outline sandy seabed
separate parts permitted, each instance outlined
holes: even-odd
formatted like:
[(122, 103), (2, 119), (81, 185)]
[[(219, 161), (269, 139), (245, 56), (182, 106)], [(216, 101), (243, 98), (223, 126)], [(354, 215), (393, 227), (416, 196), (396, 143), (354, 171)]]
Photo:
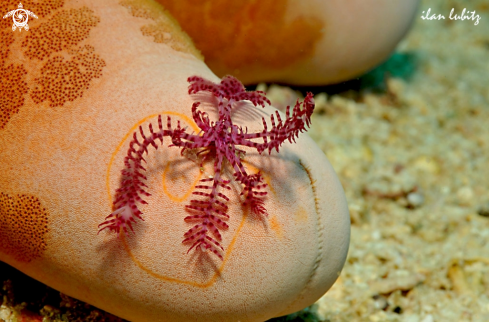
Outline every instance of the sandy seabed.
[[(396, 50), (401, 53), (413, 53), (417, 59), (416, 71), (409, 80), (391, 78), (387, 79), (387, 92), (379, 94), (364, 92), (357, 93), (354, 99), (345, 94), (329, 95), (323, 93), (316, 96), (317, 107), (309, 133), (326, 154), (339, 176), (347, 195), (352, 223), (350, 251), (342, 274), (332, 289), (317, 302), (314, 309), (318, 318), (324, 321), (489, 321), (489, 5), (486, 0), (424, 0), (413, 29)], [(59, 307), (47, 306), (32, 314), (32, 321), (109, 320), (116, 321), (120, 319), (62, 295)], [(1, 276), (3, 282), (3, 304), (0, 308), (0, 320), (13, 321), (21, 320), (22, 304), (10, 305), (8, 297), (11, 292), (8, 276)], [(287, 87), (268, 87), (269, 97), (279, 105), (295, 99), (295, 93)], [(454, 21), (448, 18), (451, 8), (458, 14), (465, 8), (481, 16), (478, 26), (472, 20)], [(433, 13), (446, 15), (446, 20), (421, 20), (421, 11), (429, 8)]]
[[(325, 97), (318, 103), (318, 113), (313, 119), (310, 134), (326, 154), (339, 176), (347, 195), (352, 223), (350, 251), (342, 274), (331, 290), (318, 301), (318, 313), (325, 321), (489, 321), (489, 3), (485, 1), (453, 1), (431, 0), (421, 2), (420, 12), (429, 8), (432, 12), (444, 14), (447, 20), (423, 20), (417, 16), (413, 30), (396, 50), (415, 53), (418, 67), (410, 80), (388, 79), (386, 95), (364, 94), (354, 101), (340, 96)], [(452, 8), (459, 13), (465, 8), (481, 16), (478, 26), (472, 21), (455, 21), (447, 19)]]

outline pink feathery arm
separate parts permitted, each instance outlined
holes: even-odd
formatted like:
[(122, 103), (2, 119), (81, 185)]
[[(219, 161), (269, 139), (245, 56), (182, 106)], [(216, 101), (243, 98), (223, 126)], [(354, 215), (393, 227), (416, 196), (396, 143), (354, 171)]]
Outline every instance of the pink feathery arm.
[(227, 213), (228, 207), (226, 203), (230, 199), (218, 190), (221, 188), (230, 190), (229, 181), (221, 179), (221, 170), (224, 156), (218, 155), (214, 165), (215, 173), (213, 177), (200, 180), (200, 184), (196, 186), (193, 195), (204, 197), (204, 199), (194, 199), (190, 200), (190, 204), (185, 207), (189, 210), (197, 213), (186, 217), (183, 219), (188, 222), (199, 221), (183, 235), (185, 239), (181, 243), (193, 243), (188, 252), (195, 247), (200, 247), (202, 251), (210, 250), (222, 260), (223, 258), (220, 252), (224, 250), (221, 244), (222, 238), (219, 229), (226, 229), (230, 227), (221, 219), (229, 219)]
[[(278, 153), (280, 145), (287, 139), (290, 143), (295, 142), (295, 138), (302, 132), (307, 130), (306, 127), (310, 126), (311, 118), (315, 105), (312, 93), (308, 92), (302, 104), (297, 101), (292, 111), (292, 115), (290, 115), (290, 107), (288, 106), (286, 110), (286, 118), (283, 122), (277, 110), (275, 113), (277, 120), (276, 124), (274, 114), (271, 115), (271, 122), (272, 126), (271, 130), (268, 130), (267, 124), (264, 118), (262, 118), (264, 128), (262, 132), (247, 134), (249, 133), (244, 133), (238, 136), (236, 140), (237, 144), (255, 148), (261, 153), (268, 148), (269, 154), (274, 147)], [(250, 140), (259, 138), (263, 138), (264, 142), (260, 143)]]
[(189, 134), (186, 134), (180, 125), (180, 121), (177, 122), (177, 127), (172, 129), (170, 116), (167, 119), (167, 129), (163, 128), (161, 114), (158, 118), (158, 131), (154, 132), (152, 124), (149, 124), (150, 136), (145, 135), (142, 126), (139, 127), (139, 132), (141, 139), (138, 139), (138, 132), (134, 132), (127, 154), (124, 160), (124, 167), (121, 172), (121, 182), (120, 186), (117, 190), (113, 204), (114, 211), (99, 225), (99, 232), (106, 229), (116, 232), (122, 231), (128, 234), (128, 228), (133, 230), (132, 225), (138, 219), (143, 220), (138, 205), (147, 203), (143, 198), (152, 195), (145, 190), (149, 187), (143, 182), (148, 178), (143, 174), (145, 170), (143, 163), (145, 163), (144, 154), (148, 154), (148, 148), (150, 145), (158, 149), (157, 139), (162, 145), (164, 136), (171, 138), (174, 144), (181, 138), (189, 140)]

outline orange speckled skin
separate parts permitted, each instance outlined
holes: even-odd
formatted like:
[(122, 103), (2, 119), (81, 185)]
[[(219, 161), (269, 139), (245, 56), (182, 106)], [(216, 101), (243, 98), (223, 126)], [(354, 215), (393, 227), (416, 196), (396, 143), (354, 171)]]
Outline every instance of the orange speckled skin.
[[(23, 1), (24, 7), (37, 14), (39, 19), (29, 19), (30, 31), (12, 32), (11, 21), (1, 21), (0, 65), (3, 75), (0, 92), (15, 98), (15, 102), (1, 98), (0, 157), (0, 238), (10, 242), (0, 244), (0, 259), (54, 288), (131, 321), (261, 321), (296, 311), (311, 304), (329, 289), (338, 276), (345, 260), (349, 242), (349, 215), (342, 187), (324, 155), (308, 136), (303, 134), (295, 145), (285, 144), (280, 154), (261, 155), (250, 150), (243, 161), (251, 172), (263, 171), (269, 193), (265, 203), (270, 216), (263, 219), (249, 213), (238, 198), (240, 187), (234, 186), (229, 194), (229, 229), (223, 232), (224, 260), (199, 251), (187, 253), (188, 246), (181, 243), (184, 234), (191, 225), (183, 220), (187, 213), (184, 208), (199, 177), (212, 174), (212, 163), (205, 164), (203, 174), (196, 164), (181, 156), (178, 149), (168, 147), (168, 141), (157, 151), (151, 148), (147, 160), (148, 204), (141, 207), (145, 221), (135, 225), (135, 234), (122, 238), (105, 231), (97, 235), (97, 227), (112, 210), (111, 202), (118, 184), (131, 133), (141, 124), (146, 128), (159, 114), (170, 115), (175, 123), (178, 118), (190, 129), (198, 131), (191, 118), (192, 97), (187, 94), (187, 77), (197, 75), (219, 81), (203, 62), (187, 37), (164, 16), (160, 6), (151, 1), (87, 0), (72, 1)], [(274, 110), (271, 106), (263, 109), (252, 108), (233, 114), (233, 120), (253, 131), (262, 129), (261, 116), (267, 118)], [(18, 7), (17, 1), (3, 1), (0, 7), (3, 13)], [(226, 169), (223, 176), (231, 179), (231, 171)], [(55, 29), (56, 19), (65, 19)], [(27, 223), (28, 229), (17, 229)]]

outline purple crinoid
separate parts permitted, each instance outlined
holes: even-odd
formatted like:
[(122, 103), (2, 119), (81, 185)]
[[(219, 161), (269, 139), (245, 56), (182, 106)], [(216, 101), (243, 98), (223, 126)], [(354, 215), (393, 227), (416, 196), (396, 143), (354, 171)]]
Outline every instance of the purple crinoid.
[(158, 118), (158, 131), (154, 130), (152, 124), (149, 124), (149, 133), (145, 134), (141, 125), (139, 129), (139, 136), (135, 131), (124, 161), (125, 166), (122, 172), (122, 184), (117, 190), (113, 206), (114, 211), (99, 226), (101, 231), (107, 228), (111, 231), (128, 233), (128, 226), (132, 231), (132, 224), (136, 222), (136, 218), (143, 220), (137, 204), (147, 204), (142, 197), (151, 195), (146, 191), (144, 168), (142, 163), (150, 145), (158, 150), (158, 141), (162, 145), (164, 137), (170, 137), (173, 146), (180, 147), (182, 153), (187, 149), (196, 149), (198, 153), (211, 152), (215, 155), (214, 167), (215, 175), (211, 178), (201, 179), (193, 194), (203, 197), (199, 199), (192, 199), (186, 207), (190, 214), (184, 220), (197, 223), (185, 233), (183, 243), (191, 244), (189, 251), (195, 247), (212, 251), (222, 260), (221, 250), (223, 251), (220, 229), (228, 228), (226, 221), (229, 217), (226, 202), (230, 200), (223, 192), (230, 189), (230, 181), (222, 179), (221, 172), (226, 159), (234, 171), (234, 179), (243, 186), (244, 204), (251, 206), (251, 211), (261, 215), (267, 215), (263, 197), (268, 193), (264, 190), (267, 186), (261, 174), (248, 174), (240, 158), (245, 152), (237, 148), (238, 145), (254, 148), (260, 153), (268, 149), (269, 154), (274, 148), (278, 153), (280, 145), (286, 140), (295, 143), (295, 138), (310, 125), (310, 118), (314, 109), (314, 101), (312, 93), (308, 93), (302, 104), (297, 102), (291, 112), (288, 106), (284, 122), (278, 112), (271, 116), (272, 127), (269, 131), (263, 117), (263, 131), (255, 133), (249, 133), (241, 127), (232, 123), (231, 114), (232, 108), (246, 108), (246, 104), (236, 105), (241, 101), (248, 100), (255, 106), (264, 106), (271, 103), (262, 91), (246, 92), (245, 87), (235, 77), (227, 76), (218, 84), (197, 76), (188, 77), (190, 95), (200, 92), (210, 92), (217, 100), (218, 120), (210, 121), (208, 114), (198, 109), (200, 102), (195, 102), (192, 106), (192, 117), (201, 130), (199, 134), (187, 134), (178, 121), (176, 127), (172, 128), (171, 117), (167, 118), (166, 128), (163, 127), (161, 114)]

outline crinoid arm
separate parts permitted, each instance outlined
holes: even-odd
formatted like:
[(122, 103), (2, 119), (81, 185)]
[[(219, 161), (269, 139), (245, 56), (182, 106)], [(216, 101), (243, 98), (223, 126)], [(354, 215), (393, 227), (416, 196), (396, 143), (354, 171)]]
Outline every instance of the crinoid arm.
[(121, 171), (121, 182), (120, 186), (116, 191), (113, 207), (114, 211), (99, 225), (99, 232), (106, 229), (113, 232), (121, 232), (128, 233), (128, 228), (133, 230), (132, 225), (137, 222), (137, 219), (143, 220), (141, 211), (139, 205), (148, 203), (143, 198), (152, 195), (147, 191), (146, 178), (145, 174), (146, 169), (143, 165), (145, 162), (145, 154), (149, 153), (148, 147), (153, 146), (156, 150), (163, 142), (164, 137), (170, 138), (173, 145), (178, 146), (183, 148), (192, 146), (192, 135), (189, 135), (181, 128), (179, 120), (176, 127), (172, 129), (171, 119), (168, 115), (166, 130), (163, 126), (161, 114), (158, 118), (158, 130), (154, 132), (152, 124), (149, 124), (149, 135), (145, 134), (142, 126), (135, 132), (129, 146), (127, 154), (124, 160), (124, 167)]
[[(186, 209), (190, 214), (183, 219), (193, 225), (183, 236), (182, 243), (189, 244), (188, 253), (195, 248), (205, 252), (210, 251), (222, 260), (224, 252), (222, 232), (230, 227), (226, 222), (229, 218), (227, 201), (231, 200), (224, 193), (230, 191), (230, 180), (225, 180), (221, 175), (224, 167), (229, 164), (234, 173), (234, 180), (242, 186), (243, 203), (254, 213), (260, 215), (267, 215), (265, 204), (266, 190), (267, 186), (261, 173), (249, 174), (241, 161), (246, 152), (238, 146), (252, 147), (260, 153), (268, 149), (269, 154), (274, 148), (277, 152), (285, 139), (292, 143), (310, 124), (310, 118), (314, 108), (314, 100), (310, 92), (302, 103), (297, 102), (291, 112), (288, 106), (284, 122), (278, 112), (271, 116), (272, 129), (268, 130), (266, 121), (262, 118), (264, 129), (257, 133), (249, 133), (233, 123), (231, 117), (231, 111), (235, 108), (255, 108), (249, 104), (237, 104), (242, 101), (249, 101), (255, 106), (265, 107), (270, 102), (262, 91), (247, 92), (242, 84), (232, 76), (225, 76), (220, 83), (215, 83), (198, 76), (188, 77), (189, 86), (188, 93), (192, 95), (201, 92), (210, 93), (214, 98), (208, 102), (215, 102), (218, 112), (218, 120), (212, 121), (207, 113), (199, 108), (202, 102), (195, 102), (191, 108), (193, 118), (200, 131), (198, 135), (186, 133), (177, 120), (177, 127), (172, 128), (171, 117), (167, 118), (166, 128), (163, 128), (161, 116), (158, 117), (158, 130), (154, 131), (149, 123), (149, 134), (145, 134), (141, 126), (134, 134), (124, 161), (124, 168), (121, 173), (121, 186), (117, 189), (113, 207), (114, 211), (99, 226), (99, 232), (103, 230), (128, 233), (136, 222), (143, 219), (139, 206), (147, 202), (142, 198), (150, 196), (146, 183), (144, 157), (151, 145), (156, 149), (163, 143), (164, 136), (171, 140), (170, 147), (180, 147), (182, 154), (187, 149), (196, 149), (199, 153), (206, 152), (204, 159), (210, 155), (215, 156), (214, 165), (214, 175), (210, 178), (201, 179), (193, 192), (194, 198), (186, 205)], [(256, 139), (264, 141), (259, 143)]]

